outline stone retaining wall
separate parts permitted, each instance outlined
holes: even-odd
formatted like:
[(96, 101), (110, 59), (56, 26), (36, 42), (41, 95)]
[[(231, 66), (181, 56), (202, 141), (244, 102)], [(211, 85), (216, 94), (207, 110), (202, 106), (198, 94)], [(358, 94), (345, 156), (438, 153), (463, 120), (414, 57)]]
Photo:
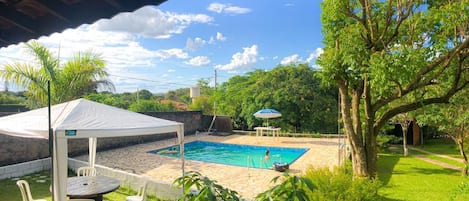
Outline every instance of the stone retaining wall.
[[(42, 139), (36, 139), (16, 137), (0, 134), (0, 166), (9, 165), (44, 158), (49, 157), (48, 140)], [(122, 137), (98, 138), (97, 150), (99, 151), (143, 143), (177, 137), (176, 133), (169, 133), (165, 134), (160, 134), (141, 136)], [(184, 123), (185, 135), (189, 135), (194, 134), (196, 130), (202, 130), (202, 111), (189, 111), (187, 112), (154, 112), (142, 113), (144, 114), (160, 118)], [(69, 156), (74, 156), (86, 153), (88, 152), (88, 139), (72, 139), (68, 141), (68, 146)]]

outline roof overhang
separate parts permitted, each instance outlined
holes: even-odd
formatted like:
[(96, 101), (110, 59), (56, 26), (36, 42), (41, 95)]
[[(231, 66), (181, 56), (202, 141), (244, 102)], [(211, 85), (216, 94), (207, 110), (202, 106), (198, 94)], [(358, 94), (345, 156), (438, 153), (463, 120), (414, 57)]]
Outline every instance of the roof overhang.
[(75, 28), (83, 24), (90, 24), (102, 18), (110, 18), (121, 12), (130, 12), (147, 5), (159, 5), (167, 0), (0, 0), (0, 48), (38, 38), (42, 36), (46, 36), (56, 32), (61, 32), (68, 28)]

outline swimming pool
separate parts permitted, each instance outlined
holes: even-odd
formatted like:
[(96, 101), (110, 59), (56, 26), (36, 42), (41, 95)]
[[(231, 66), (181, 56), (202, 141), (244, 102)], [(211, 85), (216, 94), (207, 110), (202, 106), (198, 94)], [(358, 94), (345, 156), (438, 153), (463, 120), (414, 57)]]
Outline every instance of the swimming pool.
[[(193, 141), (184, 145), (184, 155), (186, 159), (193, 160), (237, 166), (247, 167), (268, 169), (272, 168), (272, 164), (275, 162), (286, 162), (291, 164), (309, 150), (306, 148), (294, 148), (276, 147), (258, 146), (234, 144), (221, 143), (202, 141)], [(173, 154), (160, 153), (164, 150), (168, 150), (170, 147), (150, 151), (150, 153), (163, 155), (173, 157), (179, 157), (179, 153)], [(270, 150), (270, 160), (264, 160), (266, 150)]]

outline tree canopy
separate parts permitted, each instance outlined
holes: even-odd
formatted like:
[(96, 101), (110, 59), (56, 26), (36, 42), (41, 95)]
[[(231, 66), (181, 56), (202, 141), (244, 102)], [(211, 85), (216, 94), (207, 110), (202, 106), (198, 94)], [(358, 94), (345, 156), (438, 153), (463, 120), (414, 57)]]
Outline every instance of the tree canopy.
[(469, 8), (469, 1), (444, 1), (440, 0), (426, 1), (403, 0), (399, 1), (353, 0), (348, 1), (336, 0), (326, 0), (321, 3), (322, 9), (321, 18), (324, 36), (324, 53), (318, 58), (318, 63), (321, 67), (321, 76), (324, 83), (338, 86), (341, 97), (341, 108), (345, 131), (351, 145), (354, 172), (356, 176), (376, 177), (376, 165), (377, 157), (376, 136), (381, 128), (395, 115), (415, 110), (424, 106), (437, 103), (447, 103), (454, 94), (468, 86), (469, 80)]
[(223, 83), (217, 91), (215, 97), (218, 104), (218, 109), (221, 113), (232, 117), (236, 128), (251, 129), (262, 124), (265, 120), (256, 118), (252, 115), (260, 109), (269, 108), (275, 109), (282, 113), (282, 117), (268, 120), (272, 126), (279, 126), (288, 131), (299, 132), (310, 132), (333, 133), (337, 133), (337, 89), (333, 88), (325, 88), (320, 86), (320, 80), (316, 78), (314, 69), (305, 64), (293, 64), (285, 66), (278, 66), (270, 71), (258, 70), (251, 72), (244, 76), (236, 76)]

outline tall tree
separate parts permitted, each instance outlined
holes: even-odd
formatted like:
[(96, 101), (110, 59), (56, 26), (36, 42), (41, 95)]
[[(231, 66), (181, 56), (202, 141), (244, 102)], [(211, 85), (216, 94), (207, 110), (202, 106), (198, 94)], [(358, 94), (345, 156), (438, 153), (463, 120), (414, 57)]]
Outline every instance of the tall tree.
[(19, 86), (27, 89), (25, 94), (28, 98), (28, 105), (33, 108), (47, 105), (47, 81), (51, 82), (51, 103), (59, 103), (75, 99), (87, 94), (97, 91), (98, 87), (106, 87), (112, 90), (114, 85), (107, 79), (108, 74), (105, 70), (105, 65), (103, 60), (100, 56), (89, 51), (75, 54), (71, 60), (67, 61), (61, 65), (58, 58), (53, 55), (47, 48), (35, 41), (26, 44), (27, 48), (35, 59), (35, 64), (23, 63), (18, 62), (5, 65), (5, 69), (0, 72), (0, 77), (5, 80), (13, 82)]
[(400, 0), (396, 1), (358, 0), (325, 0), (322, 4), (322, 13), (321, 17), (324, 36), (324, 52), (317, 61), (322, 68), (321, 75), (324, 82), (338, 86), (341, 97), (341, 109), (345, 132), (351, 145), (353, 169), (355, 176), (375, 177), (377, 170), (377, 147), (376, 138), (379, 130), (395, 115), (415, 110), (424, 106), (437, 103), (445, 103), (456, 93), (469, 85), (469, 39), (468, 35), (469, 19), (469, 1), (438, 0), (428, 1)]

